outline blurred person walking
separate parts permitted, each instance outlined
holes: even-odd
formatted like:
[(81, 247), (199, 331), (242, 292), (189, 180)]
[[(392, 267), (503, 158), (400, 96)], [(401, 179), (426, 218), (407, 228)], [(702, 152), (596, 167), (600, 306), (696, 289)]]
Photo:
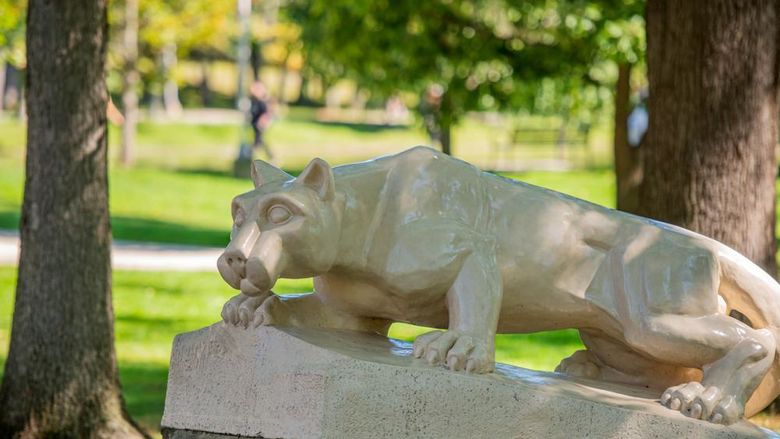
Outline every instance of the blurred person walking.
[(264, 135), (266, 129), (270, 126), (272, 119), (272, 113), (267, 98), (267, 91), (265, 85), (260, 81), (255, 81), (250, 88), (250, 99), (251, 103), (250, 110), (250, 118), (251, 124), (254, 134), (254, 140), (251, 148), (252, 152), (262, 148), (270, 162), (274, 162), (274, 155), (269, 145), (265, 142)]

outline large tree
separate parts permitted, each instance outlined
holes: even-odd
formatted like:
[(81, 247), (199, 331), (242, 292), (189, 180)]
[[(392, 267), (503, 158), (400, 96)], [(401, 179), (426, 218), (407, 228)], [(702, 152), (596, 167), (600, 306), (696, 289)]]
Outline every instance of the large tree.
[(778, 2), (771, 0), (717, 0), (697, 1), (647, 0), (647, 55), (649, 87), (649, 128), (644, 147), (644, 179), (639, 192), (639, 213), (694, 230), (730, 245), (775, 275), (775, 201), (778, 70)]
[(74, 0), (66, 1), (30, 0), (27, 27), (28, 93), (28, 140), (25, 187), (21, 226), (21, 252), (10, 348), (0, 393), (0, 437), (138, 437), (143, 436), (126, 415), (121, 398), (113, 340), (113, 315), (111, 301), (110, 233), (107, 185), (107, 148), (105, 63), (107, 38), (106, 0)]
[[(592, 68), (608, 52), (633, 50), (619, 23), (630, 19), (640, 0), (435, 0), (423, 2), (413, 0), (358, 2), (347, 0), (293, 0), (285, 10), (289, 18), (301, 25), (307, 65), (324, 77), (353, 79), (363, 88), (384, 96), (403, 91), (421, 94), (430, 84), (438, 84), (444, 89), (436, 116), (444, 139), (449, 139), (448, 132), (467, 111), (528, 109), (534, 105), (541, 80), (561, 79), (555, 87), (563, 97), (559, 111), (569, 111), (572, 106), (571, 97), (597, 81)], [(442, 148), (448, 152), (448, 142), (442, 142)]]

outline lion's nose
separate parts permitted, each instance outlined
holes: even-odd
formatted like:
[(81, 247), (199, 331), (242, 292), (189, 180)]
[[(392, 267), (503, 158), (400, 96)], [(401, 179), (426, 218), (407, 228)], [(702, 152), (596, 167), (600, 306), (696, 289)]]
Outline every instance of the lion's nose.
[(224, 256), (225, 260), (230, 267), (237, 273), (242, 277), (245, 277), (246, 257), (237, 249), (229, 249), (225, 251)]

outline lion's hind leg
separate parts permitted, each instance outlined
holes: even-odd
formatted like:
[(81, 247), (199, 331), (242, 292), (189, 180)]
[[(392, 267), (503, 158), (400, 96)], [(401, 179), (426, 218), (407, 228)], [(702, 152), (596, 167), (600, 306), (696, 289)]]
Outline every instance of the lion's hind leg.
[(685, 367), (703, 369), (702, 380), (684, 381), (677, 385), (669, 387), (661, 396), (661, 403), (690, 417), (726, 424), (736, 422), (744, 413), (746, 403), (771, 366), (775, 351), (775, 340), (767, 330), (755, 330), (733, 318), (724, 315), (690, 316), (668, 314), (643, 317), (641, 322), (627, 331), (627, 341), (631, 347), (644, 355)]
[(580, 330), (580, 337), (587, 349), (578, 351), (560, 362), (555, 371), (571, 376), (640, 386), (648, 388), (663, 390), (672, 385), (693, 380), (700, 379), (702, 373), (698, 370), (660, 362), (643, 355), (630, 347), (625, 341), (610, 337), (601, 332), (593, 330)]

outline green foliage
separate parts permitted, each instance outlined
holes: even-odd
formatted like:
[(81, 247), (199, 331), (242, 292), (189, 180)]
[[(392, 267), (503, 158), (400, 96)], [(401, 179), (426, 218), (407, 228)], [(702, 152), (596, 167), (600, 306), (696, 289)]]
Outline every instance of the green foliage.
[(287, 18), (301, 25), (307, 64), (323, 76), (334, 78), (349, 77), (368, 89), (385, 96), (401, 91), (419, 93), (432, 82), (443, 85), (452, 102), (450, 110), (455, 119), (470, 110), (542, 110), (549, 113), (571, 112), (579, 101), (596, 108), (604, 100), (603, 93), (587, 90), (615, 79), (604, 62), (635, 62), (643, 56), (643, 0), (547, 0), (525, 1), (502, 0), (364, 1), (342, 0), (293, 0), (287, 10)]
[(0, 0), (0, 61), (6, 61), (16, 66), (20, 67), (25, 65), (24, 42), (26, 25), (25, 21), (27, 4), (27, 0)]

